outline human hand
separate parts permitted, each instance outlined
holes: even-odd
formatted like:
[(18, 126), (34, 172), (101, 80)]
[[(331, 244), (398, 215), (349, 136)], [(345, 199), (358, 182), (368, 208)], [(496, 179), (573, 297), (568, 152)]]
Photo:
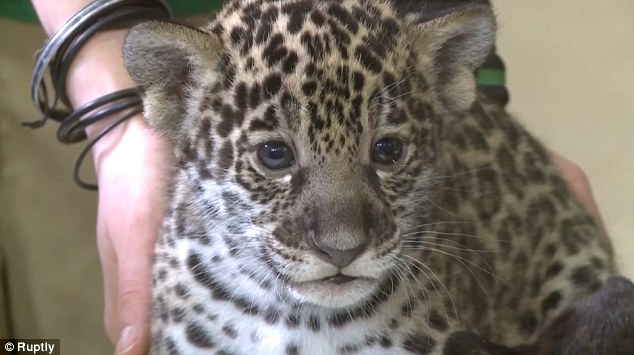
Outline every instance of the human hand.
[[(148, 127), (144, 119), (139, 115), (123, 123), (98, 141), (93, 150), (99, 188), (97, 239), (103, 274), (105, 300), (104, 319), (107, 335), (116, 346), (115, 353), (128, 355), (145, 354), (149, 344), (149, 324), (151, 305), (151, 268), (155, 242), (162, 219), (166, 195), (167, 171), (171, 164), (166, 142), (156, 133)], [(73, 64), (68, 81), (68, 85), (74, 105), (78, 106), (95, 98), (111, 92), (135, 86), (123, 65), (121, 50), (126, 31), (112, 31), (99, 34), (84, 47)], [(93, 137), (112, 121), (107, 120), (87, 127), (88, 137)]]
[(151, 268), (155, 241), (162, 218), (165, 194), (166, 170), (169, 165), (169, 155), (166, 151), (165, 143), (151, 131), (139, 117), (132, 120), (121, 132), (119, 141), (107, 152), (102, 152), (98, 165), (99, 202), (98, 209), (97, 237), (104, 279), (105, 304), (104, 317), (107, 334), (116, 347), (115, 354), (143, 354), (147, 351), (149, 336), (149, 323), (151, 304)]

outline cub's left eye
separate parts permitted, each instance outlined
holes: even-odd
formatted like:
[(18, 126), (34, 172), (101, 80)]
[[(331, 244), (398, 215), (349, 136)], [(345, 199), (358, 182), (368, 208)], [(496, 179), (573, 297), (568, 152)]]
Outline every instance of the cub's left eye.
[(375, 142), (371, 151), (371, 158), (374, 163), (380, 166), (389, 167), (399, 162), (404, 157), (405, 144), (402, 140), (396, 137), (385, 137)]
[(291, 167), (294, 163), (294, 157), (292, 149), (285, 143), (280, 141), (272, 141), (261, 144), (257, 151), (257, 156), (263, 166), (271, 170), (282, 170)]

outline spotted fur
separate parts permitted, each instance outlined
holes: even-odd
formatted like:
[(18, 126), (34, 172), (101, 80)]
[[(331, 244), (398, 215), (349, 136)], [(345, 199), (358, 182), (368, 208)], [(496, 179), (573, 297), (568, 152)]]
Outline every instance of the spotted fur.
[[(482, 61), (492, 46), (496, 25), (487, 1), (371, 1), (248, 0), (229, 2), (216, 19), (200, 29), (154, 22), (134, 27), (125, 44), (127, 67), (144, 92), (145, 113), (152, 125), (171, 139), (176, 159), (169, 206), (156, 249), (154, 271), (153, 354), (442, 354), (445, 340), (455, 331), (469, 331), (508, 346), (529, 342), (573, 301), (599, 288), (614, 271), (611, 250), (602, 240), (596, 222), (576, 203), (539, 142), (496, 104), (477, 96), (472, 72)], [(270, 171), (258, 159), (258, 148), (270, 141), (282, 141), (292, 149), (295, 164), (283, 171)], [(371, 158), (372, 146), (383, 137), (396, 137), (404, 142), (403, 158), (389, 167), (377, 166)]]

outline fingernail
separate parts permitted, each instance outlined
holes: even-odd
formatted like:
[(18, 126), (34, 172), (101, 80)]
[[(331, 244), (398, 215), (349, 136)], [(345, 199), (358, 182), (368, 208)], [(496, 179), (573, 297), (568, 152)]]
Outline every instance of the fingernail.
[(124, 355), (128, 354), (137, 343), (139, 338), (139, 329), (135, 326), (127, 326), (120, 334), (117, 344), (115, 355)]

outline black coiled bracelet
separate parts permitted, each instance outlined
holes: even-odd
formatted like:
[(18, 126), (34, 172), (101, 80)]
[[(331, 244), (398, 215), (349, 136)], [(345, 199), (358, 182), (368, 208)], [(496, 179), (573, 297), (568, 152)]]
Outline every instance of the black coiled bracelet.
[[(137, 23), (149, 20), (162, 20), (171, 18), (167, 5), (162, 0), (95, 0), (65, 22), (46, 43), (37, 55), (31, 82), (31, 98), (41, 115), (38, 121), (22, 123), (31, 128), (41, 128), (50, 118), (60, 123), (57, 133), (57, 140), (65, 144), (77, 143), (86, 139), (85, 128), (108, 117), (114, 117), (113, 122), (105, 128), (82, 149), (75, 163), (73, 174), (73, 179), (80, 187), (91, 190), (96, 190), (98, 185), (82, 181), (80, 174), (82, 164), (87, 154), (97, 141), (120, 124), (143, 111), (140, 93), (136, 88), (121, 90), (98, 98), (74, 110), (67, 95), (65, 82), (68, 71), (75, 57), (86, 42), (99, 31), (127, 28)], [(51, 98), (45, 79), (48, 70), (53, 91)]]

